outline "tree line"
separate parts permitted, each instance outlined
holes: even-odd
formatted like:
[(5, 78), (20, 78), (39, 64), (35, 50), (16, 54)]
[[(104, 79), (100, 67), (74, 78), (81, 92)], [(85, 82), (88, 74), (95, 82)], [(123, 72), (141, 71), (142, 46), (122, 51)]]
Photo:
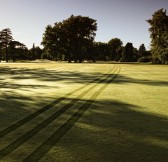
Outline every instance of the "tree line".
[(99, 61), (109, 61), (132, 62), (150, 62), (168, 64), (168, 17), (165, 9), (160, 9), (153, 14), (151, 19), (147, 20), (151, 27), (149, 29), (151, 40), (151, 51), (147, 50), (143, 42), (138, 49), (133, 46), (133, 43), (129, 42), (124, 46), (122, 40), (119, 38), (113, 38), (106, 43), (102, 42), (96, 42), (94, 41), (96, 34), (97, 28), (97, 24), (96, 20), (88, 17), (71, 15), (68, 19), (64, 20), (61, 22), (57, 22), (53, 25), (47, 25), (43, 35), (41, 44), (42, 44), (44, 48), (37, 47), (33, 44), (32, 48), (28, 49), (24, 44), (14, 40), (13, 39), (11, 30), (8, 28), (0, 31), (0, 61), (5, 59), (7, 63), (10, 59), (14, 62), (20, 60), (25, 60), (46, 59), (58, 61), (78, 62), (82, 62), (86, 60), (94, 62)]
[(4, 60), (7, 62), (10, 60), (14, 61), (13, 62), (21, 60), (33, 60), (39, 58), (40, 60), (42, 53), (42, 49), (41, 49), (38, 47), (33, 46), (31, 49), (29, 49), (22, 43), (13, 39), (12, 33), (10, 29), (8, 28), (7, 28), (0, 31), (0, 63), (3, 59)]
[(73, 61), (76, 62), (82, 62), (85, 60), (94, 61), (92, 62), (99, 61), (120, 61), (125, 62), (146, 61), (151, 61), (151, 56), (150, 51), (147, 51), (143, 43), (138, 49), (134, 48), (132, 43), (128, 42), (124, 47), (121, 39), (117, 38), (112, 38), (108, 43), (100, 42), (95, 42), (94, 39), (96, 35), (97, 25), (96, 20), (90, 18), (88, 17), (76, 16), (72, 16), (65, 20), (61, 22), (55, 23), (53, 26), (49, 25), (46, 28), (43, 37), (42, 44), (44, 47), (45, 58), (48, 58), (52, 60), (65, 60), (69, 62)]

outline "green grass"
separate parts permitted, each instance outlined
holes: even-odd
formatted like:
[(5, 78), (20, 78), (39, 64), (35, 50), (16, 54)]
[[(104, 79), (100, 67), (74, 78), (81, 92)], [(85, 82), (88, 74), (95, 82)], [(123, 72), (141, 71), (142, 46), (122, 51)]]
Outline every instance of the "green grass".
[(167, 99), (168, 93), (168, 66), (161, 65), (139, 64), (74, 64), (47, 62), (42, 63), (16, 63), (0, 64), (0, 154), (0, 161), (5, 162), (21, 161), (28, 162), (38, 161), (47, 162), (72, 162), (76, 161), (101, 162), (168, 162), (168, 103)]

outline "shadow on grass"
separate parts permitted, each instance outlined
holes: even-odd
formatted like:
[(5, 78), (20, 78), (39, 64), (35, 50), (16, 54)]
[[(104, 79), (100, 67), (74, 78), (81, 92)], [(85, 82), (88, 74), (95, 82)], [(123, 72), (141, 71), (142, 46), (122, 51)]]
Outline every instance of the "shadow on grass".
[(156, 86), (168, 86), (168, 81), (158, 80), (152, 80), (148, 79), (148, 77), (145, 79), (141, 79), (131, 78), (121, 74), (120, 76), (119, 74), (117, 81), (115, 81), (116, 83), (121, 84), (133, 84), (131, 83), (143, 85)]
[(77, 71), (71, 72), (73, 71), (68, 71), (64, 70), (62, 71), (58, 69), (59, 70), (55, 70), (37, 69), (28, 69), (24, 68), (20, 69), (10, 68), (0, 68), (0, 74), (3, 75), (3, 79), (5, 79), (6, 76), (10, 78), (11, 79), (17, 80), (30, 79), (35, 79), (41, 81), (55, 81), (66, 80), (74, 82), (77, 82), (78, 80), (85, 83), (85, 82), (89, 82), (95, 78), (93, 77), (101, 77), (102, 75), (102, 73), (81, 73)]
[[(81, 90), (86, 87), (90, 83), (95, 83), (93, 82), (102, 83), (106, 83), (106, 79), (101, 78), (103, 77), (101, 74), (101, 77), (97, 77), (99, 76), (93, 78), (91, 77), (89, 78), (89, 82), (84, 82), (86, 83), (82, 86), (70, 92), (59, 98), (48, 104), (31, 115), (24, 118), (22, 119), (24, 120), (19, 121), (15, 124), (11, 125), (10, 127), (5, 130), (0, 132), (0, 137), (1, 137), (12, 131), (17, 128), (26, 123), (26, 122), (31, 120), (37, 116), (55, 105), (66, 98), (66, 97), (71, 95), (76, 92)], [(7, 93), (8, 91), (7, 96), (5, 93), (0, 95), (0, 99), (1, 103), (0, 105), (2, 110), (2, 112), (6, 112), (10, 110), (10, 108), (6, 109), (2, 108), (3, 106), (3, 102), (8, 101), (11, 103), (22, 107), (25, 106), (23, 99), (24, 100), (31, 100), (31, 96), (26, 98), (14, 92), (15, 91), (8, 90)], [(1, 88), (20, 89), (20, 90), (24, 88), (31, 89), (39, 88), (43, 89), (49, 87), (46, 85), (27, 85), (17, 84), (13, 84), (9, 82), (0, 82), (0, 86)], [(35, 69), (28, 71), (26, 69), (26, 72), (21, 70), (16, 70), (15, 74), (18, 73), (20, 77), (20, 79), (24, 79), (24, 75), (23, 77), (21, 74), (29, 74), (29, 72), (32, 74), (36, 73), (36, 75), (34, 76), (29, 76), (29, 78), (34, 78), (34, 77), (39, 75), (40, 79), (43, 79), (42, 75), (46, 73), (46, 71), (40, 72), (40, 70), (33, 70)], [(63, 77), (62, 72), (58, 72), (52, 73), (52, 74), (48, 72), (47, 75), (49, 80), (48, 81), (52, 79), (50, 77), (59, 73), (58, 77), (57, 78), (60, 76), (60, 78)], [(107, 77), (105, 73), (105, 78), (111, 77), (112, 81), (114, 77), (115, 79), (115, 75), (111, 74), (108, 74)], [(74, 73), (72, 76), (72, 72), (69, 72), (68, 76), (69, 75), (72, 77), (74, 77)], [(11, 69), (3, 70), (8, 72), (5, 73), (8, 74)], [(93, 89), (96, 86), (98, 85), (93, 85)], [(19, 78), (14, 78), (17, 80), (19, 80)], [(88, 92), (92, 89), (90, 89), (86, 91)], [(111, 69), (109, 72), (112, 71)], [(46, 76), (45, 79), (47, 79)], [(70, 80), (70, 78), (67, 79)], [(53, 87), (56, 88), (56, 86)], [(20, 104), (21, 102), (22, 104), (22, 105)]]
[[(29, 96), (25, 96), (16, 92), (12, 91), (7, 91), (9, 92), (2, 92), (0, 95), (0, 123), (1, 123), (0, 127), (0, 131), (12, 125), (12, 123), (14, 123), (19, 120), (21, 120), (21, 119), (29, 114), (30, 114), (34, 111), (33, 108), (34, 107), (36, 106), (35, 100), (33, 97)], [(30, 107), (31, 104), (32, 109), (28, 109), (28, 105)], [(1, 138), (1, 134), (0, 136)]]
[[(167, 151), (168, 153), (168, 118), (146, 113), (139, 111), (140, 107), (118, 101), (106, 100), (102, 100), (93, 102), (92, 100), (80, 100), (81, 105), (78, 111), (68, 120), (55, 132), (43, 143), (34, 150), (24, 161), (37, 161), (41, 159), (54, 147), (60, 146), (66, 150), (68, 150), (74, 159), (70, 160), (71, 161), (77, 160), (82, 161), (87, 158), (91, 160), (87, 161), (95, 161), (99, 162), (104, 161), (110, 162), (115, 160), (117, 162), (127, 161), (132, 162), (136, 161), (139, 162), (144, 161), (148, 162), (159, 161), (168, 161)], [(25, 134), (23, 141), (28, 138), (29, 140), (30, 136)], [(19, 147), (23, 142), (22, 141), (16, 145)], [(70, 157), (65, 156), (66, 160)], [(35, 148), (34, 144), (31, 148)], [(73, 100), (70, 97), (69, 100)], [(15, 146), (9, 146), (12, 148)], [(86, 110), (88, 112), (85, 114)]]
[[(81, 103), (85, 102), (73, 116), (68, 120), (42, 144), (31, 153), (24, 161), (37, 161), (43, 158), (45, 154), (49, 152), (53, 147), (56, 147), (57, 143), (69, 151), (71, 155), (78, 159), (73, 159), (69, 161), (77, 160), (82, 161), (87, 158), (91, 160), (87, 161), (105, 161), (109, 162), (114, 161), (118, 162), (125, 161), (133, 162), (136, 161), (140, 162), (143, 161), (148, 162), (159, 161), (168, 161), (168, 119), (151, 114), (144, 113), (139, 111), (139, 107), (129, 104), (118, 101), (95, 101), (93, 104), (91, 100), (81, 100)], [(85, 115), (85, 112), (88, 108), (92, 104), (91, 109), (87, 110), (91, 113)], [(82, 115), (84, 115), (80, 121), (79, 120)], [(61, 159), (55, 159), (59, 161)], [(68, 160), (68, 156), (66, 160)]]
[[(34, 150), (24, 161), (37, 161), (42, 159), (53, 147), (57, 147), (57, 143), (70, 152), (73, 157), (72, 161), (85, 161), (86, 157), (92, 162), (104, 161), (108, 162), (115, 161), (121, 162), (122, 161), (130, 161), (128, 162), (136, 161), (140, 162), (141, 161), (168, 161), (167, 151), (168, 153), (168, 118), (163, 117), (152, 114), (148, 114), (140, 111), (140, 107), (119, 101), (107, 100), (94, 100), (95, 99), (85, 100), (80, 99), (81, 104), (77, 112), (73, 115), (55, 132), (43, 143)], [(22, 74), (29, 75), (25, 77), (32, 78), (37, 77), (36, 79), (43, 80), (43, 78), (48, 81), (66, 79), (75, 83), (79, 81), (86, 84), (91, 80), (97, 84), (98, 81), (93, 81), (93, 77), (100, 75), (95, 74), (82, 74), (75, 72), (58, 72), (47, 70), (26, 70)], [(122, 75), (118, 74), (119, 78), (115, 82), (122, 84), (133, 83), (150, 85), (154, 86), (158, 85), (167, 86), (167, 82), (163, 82), (130, 78)], [(5, 151), (2, 150), (2, 154), (8, 154), (20, 146), (43, 128), (43, 123), (39, 126), (39, 130), (34, 130), (27, 135), (25, 134), (21, 140), (17, 140), (13, 143), (7, 146)], [(17, 69), (12, 79), (21, 79), (25, 76), (21, 75), (21, 71)], [(69, 94), (66, 98), (66, 100), (73, 100)], [(105, 83), (109, 84), (111, 83), (106, 81), (104, 82), (99, 79), (99, 83)], [(52, 123), (56, 116), (49, 118)], [(50, 122), (46, 121), (44, 126), (48, 126)], [(56, 100), (48, 105), (57, 104)], [(12, 95), (7, 97), (12, 99)], [(89, 111), (89, 115), (84, 113)], [(114, 77), (113, 73), (110, 77)], [(66, 160), (70, 160), (68, 156)], [(42, 74), (47, 72), (49, 74)], [(29, 98), (25, 99), (29, 101)], [(69, 110), (69, 105), (67, 107)]]
[[(66, 83), (70, 84), (74, 84), (79, 83), (86, 84), (92, 81), (93, 83), (97, 83), (100, 82), (94, 78), (98, 78), (102, 77), (102, 73), (96, 72), (83, 72), (83, 73), (76, 71), (68, 71), (64, 70), (62, 71), (56, 70), (36, 69), (28, 69), (24, 68), (20, 69), (0, 67), (0, 76), (1, 74), (0, 81), (0, 88), (9, 88), (13, 89), (20, 88), (42, 88), (42, 85), (27, 85), (15, 84), (11, 82), (6, 82), (6, 77), (13, 80), (20, 81), (24, 80), (25, 79), (33, 79), (39, 81), (55, 82), (59, 81), (63, 81)], [(151, 74), (149, 70), (146, 74), (147, 78), (145, 79), (130, 78), (127, 76), (120, 74), (118, 76), (118, 82), (116, 83), (123, 84), (133, 83), (154, 86), (168, 86), (168, 81), (156, 80), (149, 80), (147, 74)]]

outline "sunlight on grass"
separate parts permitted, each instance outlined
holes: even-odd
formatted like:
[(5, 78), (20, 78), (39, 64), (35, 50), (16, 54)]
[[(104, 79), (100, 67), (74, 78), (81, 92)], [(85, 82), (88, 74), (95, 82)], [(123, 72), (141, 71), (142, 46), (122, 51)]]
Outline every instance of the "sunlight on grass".
[(38, 63), (26, 64), (16, 64), (0, 64), (0, 74), (1, 72), (0, 85), (1, 90), (0, 97), (0, 148), (2, 153), (0, 153), (0, 161), (8, 162), (15, 161), (44, 161), (66, 161), (70, 162), (79, 161), (100, 162), (104, 161), (109, 162), (114, 161), (118, 162), (127, 161), (131, 162), (152, 161), (168, 161), (167, 155), (168, 147), (168, 113), (167, 109), (168, 105), (167, 99), (168, 93), (168, 66), (137, 64), (78, 64), (48, 63), (42, 64)]
[(155, 138), (152, 138), (150, 137), (144, 140), (145, 144), (146, 143), (152, 144), (151, 145), (163, 147), (163, 148), (168, 149), (168, 141), (167, 140), (163, 140)]

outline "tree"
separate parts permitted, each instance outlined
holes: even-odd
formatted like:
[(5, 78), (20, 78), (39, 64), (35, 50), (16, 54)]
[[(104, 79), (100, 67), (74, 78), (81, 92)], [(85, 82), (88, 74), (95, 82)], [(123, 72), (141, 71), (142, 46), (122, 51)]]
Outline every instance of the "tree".
[(0, 41), (0, 63), (2, 59), (2, 43)]
[(123, 42), (118, 38), (113, 38), (107, 43), (110, 45), (117, 48), (122, 46), (123, 44)]
[(42, 54), (43, 50), (39, 47), (34, 45), (36, 44), (33, 43), (33, 45), (31, 49), (29, 50), (30, 54), (31, 60), (40, 59), (42, 58)]
[(154, 62), (165, 63), (163, 64), (168, 63), (168, 16), (166, 14), (166, 9), (164, 12), (163, 8), (153, 13), (152, 17), (153, 18), (146, 21), (152, 26), (149, 28), (151, 40), (151, 49), (153, 61)]
[(87, 58), (84, 58), (88, 61), (91, 61), (92, 59), (93, 63), (94, 61), (95, 63), (98, 58), (97, 53), (97, 43), (95, 42), (91, 43), (93, 44), (89, 44), (91, 45), (87, 48), (85, 56)]
[(120, 47), (116, 50), (117, 55), (115, 59), (117, 61), (121, 61), (123, 51), (123, 47), (122, 46)]
[(108, 44), (103, 42), (95, 42), (94, 45), (95, 45), (95, 49), (94, 49), (96, 53), (95, 54), (96, 59), (100, 61), (106, 61), (110, 60), (111, 56), (110, 58), (110, 49)]
[(43, 35), (43, 39), (41, 43), (44, 47), (45, 54), (44, 52), (43, 57), (47, 58), (54, 57), (54, 53), (56, 50), (57, 47), (59, 49), (60, 47), (59, 42), (60, 36), (58, 30), (59, 30), (59, 26), (58, 23), (55, 23), (55, 26), (53, 27), (50, 25), (47, 26), (45, 30), (45, 33)]
[(151, 52), (146, 50), (145, 45), (143, 44), (141, 44), (137, 52), (137, 61), (140, 62), (151, 62), (152, 61)]
[(95, 32), (97, 29), (97, 25), (96, 20), (94, 20), (88, 17), (78, 16), (74, 16), (72, 15), (71, 17), (67, 19), (62, 22), (55, 23), (53, 27), (50, 25), (47, 26), (44, 34), (42, 44), (47, 54), (51, 55), (52, 59), (54, 57), (58, 58), (60, 54), (64, 54), (66, 58), (70, 63), (72, 61), (71, 60), (82, 62), (83, 59), (84, 61), (86, 50), (87, 52), (87, 48), (89, 48), (93, 42), (95, 36)]
[(24, 44), (17, 41), (10, 41), (9, 45), (8, 49), (9, 47), (9, 53), (8, 57), (10, 60), (10, 57), (13, 61), (14, 63), (17, 59), (18, 60), (22, 58), (19, 58), (19, 52), (21, 49), (25, 49), (26, 47)]
[(31, 58), (28, 48), (25, 46), (21, 46), (17, 48), (16, 49), (16, 60), (31, 60)]
[(36, 46), (35, 49), (35, 59), (41, 59), (42, 58), (42, 54), (43, 50), (38, 46)]
[(128, 42), (124, 48), (122, 55), (121, 61), (126, 62), (131, 62), (135, 61), (134, 51), (134, 47), (133, 47), (132, 43)]
[(36, 59), (35, 58), (36, 53), (35, 50), (35, 44), (33, 42), (33, 48), (32, 46), (31, 52), (32, 60)]
[(141, 44), (138, 50), (138, 56), (139, 58), (143, 56), (146, 51), (145, 45), (143, 44)]
[(5, 28), (7, 29), (2, 29), (4, 30), (0, 31), (0, 39), (1, 49), (4, 48), (5, 50), (5, 58), (7, 63), (8, 61), (8, 48), (9, 44), (13, 39), (11, 30), (9, 28)]
[(108, 42), (108, 43), (111, 53), (111, 59), (114, 60), (119, 60), (120, 54), (121, 54), (120, 51), (123, 44), (123, 42), (118, 38), (114, 38), (112, 39)]

